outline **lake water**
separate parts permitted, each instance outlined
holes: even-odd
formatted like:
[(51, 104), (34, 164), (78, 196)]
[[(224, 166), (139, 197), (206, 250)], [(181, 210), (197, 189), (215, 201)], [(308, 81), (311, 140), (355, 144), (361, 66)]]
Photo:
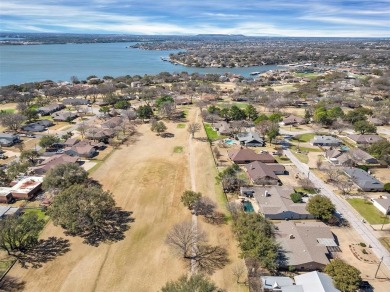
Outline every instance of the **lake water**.
[(219, 74), (229, 72), (241, 75), (248, 78), (250, 73), (255, 71), (262, 72), (275, 69), (278, 67), (271, 65), (243, 68), (194, 68), (177, 65), (162, 61), (159, 57), (166, 57), (171, 53), (177, 51), (150, 51), (128, 48), (133, 43), (100, 43), (98, 44), (68, 44), (46, 45), (22, 45), (18, 46), (6, 45), (0, 46), (0, 86), (5, 85), (47, 80), (60, 81), (70, 81), (70, 76), (76, 76), (81, 80), (91, 75), (96, 75), (100, 77), (107, 75), (115, 77), (127, 75), (151, 75), (166, 71), (172, 73), (185, 71), (191, 73), (197, 72), (202, 74), (211, 73), (217, 73)]

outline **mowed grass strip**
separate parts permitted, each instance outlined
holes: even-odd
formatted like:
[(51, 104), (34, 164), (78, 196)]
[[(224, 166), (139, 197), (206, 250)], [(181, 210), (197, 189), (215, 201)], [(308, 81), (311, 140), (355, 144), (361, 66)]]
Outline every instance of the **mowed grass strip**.
[(301, 142), (308, 142), (314, 138), (315, 134), (313, 133), (307, 133), (305, 134), (298, 135), (293, 139)]
[(371, 224), (381, 224), (385, 223), (386, 224), (390, 223), (390, 222), (389, 218), (385, 216), (370, 202), (368, 202), (362, 199), (354, 198), (352, 199), (347, 199), (348, 202), (354, 207), (356, 211), (358, 211), (361, 216), (365, 218), (365, 220)]
[(227, 136), (219, 135), (217, 131), (213, 130), (212, 126), (209, 124), (205, 123), (204, 126), (206, 132), (207, 138), (211, 141), (227, 138), (225, 137)]
[(390, 237), (383, 237), (379, 238), (379, 240), (384, 247), (390, 252)]
[(181, 146), (175, 146), (173, 152), (176, 153), (182, 153), (183, 151), (183, 147)]

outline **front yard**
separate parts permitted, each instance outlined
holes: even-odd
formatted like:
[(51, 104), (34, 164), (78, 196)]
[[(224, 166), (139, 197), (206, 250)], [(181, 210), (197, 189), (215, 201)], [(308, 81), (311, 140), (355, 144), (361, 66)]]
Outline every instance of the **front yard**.
[(352, 199), (347, 199), (347, 200), (364, 219), (371, 224), (381, 224), (385, 223), (386, 224), (390, 223), (390, 222), (389, 218), (384, 216), (372, 203), (364, 200), (362, 199), (354, 198)]

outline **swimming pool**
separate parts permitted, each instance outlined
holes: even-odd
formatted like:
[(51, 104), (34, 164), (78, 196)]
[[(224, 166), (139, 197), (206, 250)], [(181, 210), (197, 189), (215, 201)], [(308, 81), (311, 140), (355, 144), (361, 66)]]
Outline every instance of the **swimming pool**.
[(246, 201), (242, 202), (242, 203), (244, 211), (249, 213), (254, 212), (254, 209), (252, 203), (248, 201)]
[(236, 141), (231, 139), (226, 139), (225, 138), (224, 143), (228, 145), (232, 145), (235, 144)]

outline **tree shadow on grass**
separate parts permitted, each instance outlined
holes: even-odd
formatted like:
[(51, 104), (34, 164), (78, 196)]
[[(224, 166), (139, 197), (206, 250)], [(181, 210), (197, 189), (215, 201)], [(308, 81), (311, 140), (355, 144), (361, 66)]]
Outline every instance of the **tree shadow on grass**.
[(130, 216), (133, 212), (124, 211), (119, 208), (117, 208), (107, 216), (105, 221), (98, 226), (91, 230), (86, 231), (81, 234), (69, 234), (72, 235), (78, 235), (84, 238), (84, 243), (94, 246), (97, 246), (101, 243), (110, 243), (119, 241), (125, 239), (125, 232), (130, 228), (129, 223), (133, 222), (136, 220)]
[(25, 282), (18, 279), (18, 278), (10, 276), (9, 277), (8, 275), (4, 277), (0, 283), (0, 292), (6, 291), (7, 292), (12, 292), (23, 291), (25, 287)]
[(20, 253), (15, 256), (23, 268), (40, 268), (45, 263), (54, 260), (58, 256), (60, 256), (71, 250), (69, 249), (70, 245), (69, 240), (61, 238), (54, 237), (50, 237), (44, 240), (40, 240), (36, 246), (30, 249), (24, 253)]

